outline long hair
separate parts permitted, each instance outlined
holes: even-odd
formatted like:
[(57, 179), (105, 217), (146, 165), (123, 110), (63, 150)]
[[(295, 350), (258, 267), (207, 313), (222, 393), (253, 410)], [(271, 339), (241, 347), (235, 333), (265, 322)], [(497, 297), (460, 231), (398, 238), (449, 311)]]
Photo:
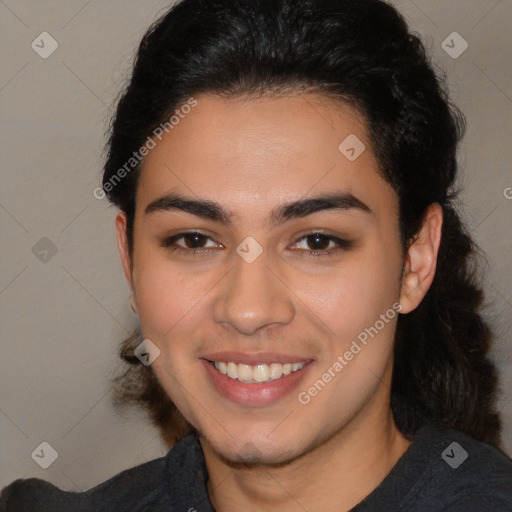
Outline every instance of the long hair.
[[(130, 81), (121, 96), (111, 126), (102, 185), (110, 201), (126, 213), (129, 250), (133, 250), (133, 226), (139, 165), (120, 176), (119, 172), (156, 129), (193, 96), (206, 92), (224, 96), (277, 94), (289, 91), (314, 92), (351, 104), (365, 120), (382, 177), (393, 187), (399, 199), (399, 224), (404, 255), (420, 228), (427, 205), (437, 202), (442, 206), (444, 218), (435, 279), (422, 302), (413, 312), (398, 317), (390, 404), (398, 430), (411, 437), (427, 422), (457, 429), (487, 443), (499, 444), (500, 420), (495, 408), (497, 373), (488, 356), (493, 332), (480, 313), (483, 297), (477, 272), (477, 249), (457, 213), (457, 148), (466, 128), (463, 115), (449, 100), (443, 75), (435, 71), (419, 38), (410, 32), (402, 16), (391, 6), (381, 0), (183, 0), (150, 27), (141, 42)], [(141, 339), (136, 333), (121, 345), (121, 356), (128, 366), (117, 380), (118, 400), (142, 402), (171, 444), (193, 430), (162, 389), (150, 367), (143, 366), (132, 352)]]

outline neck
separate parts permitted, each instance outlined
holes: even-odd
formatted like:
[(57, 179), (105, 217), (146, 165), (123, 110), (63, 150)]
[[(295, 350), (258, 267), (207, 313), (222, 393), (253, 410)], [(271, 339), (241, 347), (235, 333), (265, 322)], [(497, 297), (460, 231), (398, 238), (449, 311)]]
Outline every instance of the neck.
[(214, 452), (206, 440), (201, 440), (209, 477), (208, 490), (213, 505), (218, 512), (233, 512), (241, 510), (248, 512), (265, 510), (341, 512), (350, 510), (375, 489), (382, 481), (406, 450), (410, 443), (396, 428), (389, 405), (363, 418), (359, 415), (337, 432), (331, 438), (284, 466), (261, 466), (253, 468), (239, 467), (233, 469)]

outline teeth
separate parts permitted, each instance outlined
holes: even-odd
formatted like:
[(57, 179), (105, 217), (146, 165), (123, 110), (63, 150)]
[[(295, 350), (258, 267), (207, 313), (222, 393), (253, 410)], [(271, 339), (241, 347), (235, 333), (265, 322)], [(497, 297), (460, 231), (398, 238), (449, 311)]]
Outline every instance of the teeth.
[(227, 364), (227, 376), (233, 379), (237, 379), (238, 377), (238, 373), (237, 366), (235, 363), (231, 362)]
[(216, 368), (223, 374), (227, 374), (227, 364), (223, 362), (218, 362), (220, 363), (216, 364)]
[(254, 367), (254, 369), (250, 366), (252, 373), (252, 379), (258, 382), (265, 382), (269, 380), (270, 378), (270, 369), (268, 365), (266, 364), (261, 364)]
[(252, 380), (253, 376), (253, 369), (251, 366), (243, 364), (238, 364), (238, 376), (237, 378), (241, 381), (247, 381)]
[(283, 365), (282, 365), (278, 363), (275, 363), (271, 364), (269, 369), (270, 371), (270, 378), (274, 380), (279, 378), (282, 376), (283, 372)]
[(259, 383), (275, 380), (299, 370), (305, 366), (306, 362), (281, 364), (279, 363), (251, 365), (241, 364), (237, 364), (233, 362), (214, 362), (215, 368), (225, 375), (232, 379), (238, 380), (242, 382)]

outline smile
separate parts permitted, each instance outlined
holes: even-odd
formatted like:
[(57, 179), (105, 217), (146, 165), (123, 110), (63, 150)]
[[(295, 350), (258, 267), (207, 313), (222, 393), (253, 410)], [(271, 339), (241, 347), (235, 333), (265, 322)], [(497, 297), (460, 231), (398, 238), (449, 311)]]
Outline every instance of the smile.
[(279, 363), (249, 365), (245, 364), (238, 364), (233, 362), (209, 361), (221, 374), (225, 375), (231, 379), (246, 383), (259, 383), (268, 382), (280, 379), (303, 368), (307, 361), (283, 364)]

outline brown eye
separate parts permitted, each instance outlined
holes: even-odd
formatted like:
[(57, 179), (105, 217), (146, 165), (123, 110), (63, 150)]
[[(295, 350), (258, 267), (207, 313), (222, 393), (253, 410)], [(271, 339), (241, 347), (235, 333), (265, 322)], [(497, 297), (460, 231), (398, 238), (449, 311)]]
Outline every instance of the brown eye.
[[(218, 247), (218, 245), (208, 236), (199, 232), (183, 232), (165, 239), (160, 243), (163, 247), (174, 251), (193, 254), (206, 252), (212, 248)], [(210, 240), (215, 245), (206, 245)]]
[(208, 237), (199, 233), (190, 233), (181, 237), (185, 243), (186, 247), (191, 249), (200, 248), (205, 244)]
[(313, 232), (302, 237), (296, 242), (295, 246), (302, 244), (302, 247), (299, 247), (299, 251), (306, 256), (316, 257), (321, 256), (329, 256), (340, 250), (345, 250), (350, 249), (353, 245), (353, 243), (349, 241), (341, 239), (337, 237), (318, 232)]
[(329, 246), (331, 240), (328, 236), (320, 234), (314, 234), (310, 235), (307, 235), (306, 239), (309, 247), (310, 248), (315, 251), (318, 250), (326, 250)]

